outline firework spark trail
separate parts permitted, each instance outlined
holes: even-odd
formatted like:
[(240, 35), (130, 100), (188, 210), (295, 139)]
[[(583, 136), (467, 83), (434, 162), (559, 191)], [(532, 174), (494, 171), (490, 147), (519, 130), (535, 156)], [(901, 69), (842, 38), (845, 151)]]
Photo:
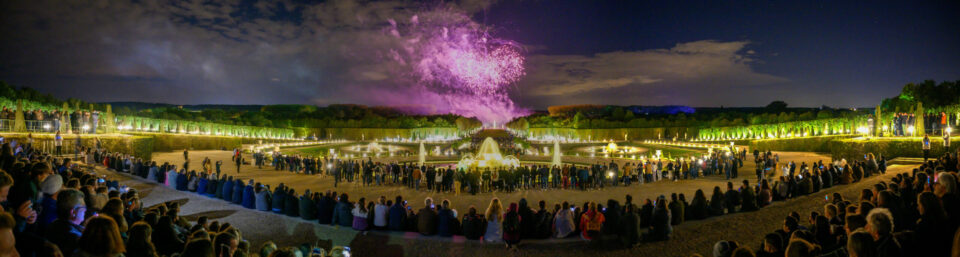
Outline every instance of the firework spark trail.
[(402, 24), (390, 19), (391, 27), (387, 30), (389, 35), (400, 39), (401, 45), (389, 53), (393, 60), (400, 66), (412, 66), (403, 75), (407, 76), (424, 90), (420, 96), (440, 102), (433, 102), (446, 111), (466, 116), (476, 117), (487, 124), (495, 122), (502, 123), (527, 112), (515, 107), (507, 92), (524, 74), (524, 58), (518, 45), (513, 42), (492, 37), (487, 27), (477, 23), (461, 12), (449, 9), (436, 9), (412, 17), (408, 23)]

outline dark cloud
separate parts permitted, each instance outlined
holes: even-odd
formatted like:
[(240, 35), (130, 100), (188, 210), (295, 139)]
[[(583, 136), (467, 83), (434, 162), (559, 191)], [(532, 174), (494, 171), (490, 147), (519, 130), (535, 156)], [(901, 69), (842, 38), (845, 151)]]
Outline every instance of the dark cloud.
[[(303, 103), (316, 104), (355, 103), (373, 105), (405, 103), (419, 108), (442, 112), (451, 108), (474, 108), (496, 98), (436, 105), (432, 103), (450, 101), (443, 94), (402, 78), (394, 58), (412, 38), (391, 36), (389, 21), (412, 23), (413, 16), (438, 7), (473, 14), (488, 8), (493, 1), (460, 1), (430, 6), (408, 1), (330, 1), (318, 4), (303, 4), (298, 1), (257, 1), (253, 3), (193, 1), (68, 1), (40, 0), (36, 1), (6, 1), (0, 4), (3, 25), (0, 29), (0, 78), (62, 97), (77, 97), (94, 101), (148, 101), (153, 102), (254, 104)], [(681, 42), (672, 48), (599, 53), (588, 55), (532, 55), (527, 58), (527, 74), (512, 92), (521, 107), (543, 108), (548, 105), (576, 102), (635, 104), (638, 98), (663, 103), (686, 103), (707, 98), (710, 94), (692, 93), (688, 99), (670, 98), (670, 91), (691, 90), (707, 91), (727, 86), (754, 87), (786, 83), (789, 79), (756, 71), (751, 67), (758, 63), (748, 41), (706, 41)], [(513, 109), (513, 103), (503, 103), (502, 109)], [(527, 46), (527, 49), (541, 49), (547, 46)]]
[[(433, 7), (407, 1), (335, 1), (308, 5), (293, 1), (258, 1), (254, 3), (194, 1), (41, 1), (5, 1), (2, 5), (3, 26), (0, 31), (5, 38), (0, 41), (0, 78), (52, 92), (61, 97), (80, 97), (95, 101), (120, 100), (167, 101), (181, 103), (214, 103), (244, 101), (251, 103), (320, 103), (353, 102), (376, 104), (350, 89), (386, 81), (384, 75), (376, 72), (387, 49), (365, 49), (360, 47), (382, 47), (389, 38), (382, 34), (388, 19), (407, 19), (418, 11)], [(491, 1), (462, 1), (444, 4), (445, 8), (461, 8), (473, 12), (487, 8)], [(118, 92), (102, 92), (96, 86), (125, 87), (149, 94), (122, 95)], [(65, 94), (67, 86), (83, 87), (79, 94)]]
[[(544, 105), (589, 101), (617, 104), (675, 104), (688, 102), (683, 99), (660, 97), (676, 88), (690, 96), (697, 96), (704, 92), (720, 91), (735, 87), (748, 87), (786, 84), (790, 79), (755, 71), (752, 67), (756, 61), (753, 50), (746, 49), (750, 42), (746, 41), (723, 42), (710, 40), (678, 43), (670, 49), (655, 49), (627, 52), (600, 53), (588, 56), (576, 55), (535, 55), (528, 58), (528, 74), (519, 84), (523, 94), (521, 102)], [(623, 94), (642, 91), (642, 94)]]

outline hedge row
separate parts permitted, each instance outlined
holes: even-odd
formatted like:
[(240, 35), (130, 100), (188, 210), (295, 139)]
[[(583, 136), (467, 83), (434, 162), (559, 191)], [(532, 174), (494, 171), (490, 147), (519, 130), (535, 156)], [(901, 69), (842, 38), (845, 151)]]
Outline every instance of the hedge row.
[(808, 152), (818, 152), (825, 153), (830, 152), (831, 147), (828, 143), (835, 140), (853, 137), (848, 135), (839, 135), (837, 136), (829, 136), (811, 137), (793, 138), (771, 139), (767, 139), (753, 140), (749, 141), (749, 149), (754, 149), (762, 151), (770, 150), (773, 151), (785, 151)]
[(666, 128), (625, 128), (603, 129), (584, 129), (562, 128), (530, 128), (520, 133), (526, 133), (528, 137), (532, 137), (559, 136), (569, 138), (578, 138), (584, 140), (624, 140), (624, 135), (627, 135), (627, 140), (657, 139), (671, 139), (676, 137), (680, 140), (687, 138), (694, 138), (697, 134), (697, 129), (684, 127), (668, 127)]
[[(133, 135), (149, 137), (153, 139), (152, 147), (153, 151), (159, 152), (180, 151), (184, 149), (201, 150), (231, 149), (240, 147), (244, 144), (255, 144), (261, 141), (261, 139), (223, 136), (201, 135), (168, 134), (162, 133), (127, 133)], [(293, 142), (297, 140), (273, 139), (262, 139), (262, 143), (289, 142)]]
[[(888, 160), (899, 157), (922, 157), (922, 138), (914, 137), (916, 138), (892, 138), (870, 139), (840, 139), (829, 142), (828, 146), (831, 155), (834, 159), (845, 158), (848, 160), (862, 160), (864, 153), (873, 153), (876, 155), (883, 155)], [(940, 156), (945, 153), (947, 149), (944, 148), (942, 138), (936, 137), (931, 137), (931, 144), (930, 157)], [(958, 147), (954, 145), (949, 150), (954, 152)]]
[(315, 135), (320, 138), (327, 138), (353, 140), (367, 140), (376, 139), (381, 140), (385, 138), (426, 138), (432, 136), (439, 136), (454, 137), (461, 133), (456, 127), (436, 127), (434, 128), (412, 128), (408, 129), (404, 128), (315, 128), (309, 129), (310, 136)]

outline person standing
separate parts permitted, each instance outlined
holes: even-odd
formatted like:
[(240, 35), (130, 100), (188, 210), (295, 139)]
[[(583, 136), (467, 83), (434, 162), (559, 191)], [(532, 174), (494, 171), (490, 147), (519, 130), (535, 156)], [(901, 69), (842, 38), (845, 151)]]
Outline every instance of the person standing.
[(79, 152), (81, 151), (82, 145), (82, 140), (80, 134), (78, 134), (76, 135), (75, 148), (75, 153), (74, 160), (78, 159)]
[(945, 130), (944, 129), (943, 138), (943, 143), (945, 153), (950, 151), (950, 137), (949, 133)]
[(99, 111), (93, 111), (91, 115), (92, 117), (92, 121), (91, 134), (96, 134), (96, 133), (98, 126), (99, 115)]
[(59, 156), (62, 154), (62, 148), (63, 138), (59, 130), (56, 132), (55, 139), (55, 147), (56, 155)]
[(923, 156), (924, 162), (926, 162), (928, 158), (930, 150), (930, 141), (929, 136), (925, 135), (922, 141), (922, 146)]
[(242, 163), (242, 159), (244, 158), (237, 156), (239, 157), (235, 158), (237, 169), (237, 173), (240, 174), (240, 170)]

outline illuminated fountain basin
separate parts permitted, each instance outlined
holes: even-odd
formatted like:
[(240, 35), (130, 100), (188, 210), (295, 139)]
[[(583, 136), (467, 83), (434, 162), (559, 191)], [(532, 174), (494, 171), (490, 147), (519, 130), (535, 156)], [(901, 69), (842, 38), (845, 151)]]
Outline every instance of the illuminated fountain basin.
[(400, 146), (387, 144), (381, 144), (376, 141), (365, 144), (357, 144), (345, 146), (340, 148), (343, 152), (351, 153), (360, 154), (364, 156), (378, 156), (391, 155), (398, 152), (410, 150), (408, 148)]
[(624, 157), (630, 155), (634, 155), (646, 153), (648, 149), (642, 147), (628, 146), (620, 146), (613, 142), (609, 143), (604, 145), (599, 145), (589, 146), (578, 148), (577, 152), (578, 151), (588, 156), (620, 157)]
[(476, 154), (466, 153), (457, 164), (458, 168), (466, 169), (487, 168), (502, 168), (517, 167), (520, 165), (520, 161), (514, 156), (505, 156), (500, 153), (499, 147), (496, 141), (489, 137), (486, 137), (483, 141)]

